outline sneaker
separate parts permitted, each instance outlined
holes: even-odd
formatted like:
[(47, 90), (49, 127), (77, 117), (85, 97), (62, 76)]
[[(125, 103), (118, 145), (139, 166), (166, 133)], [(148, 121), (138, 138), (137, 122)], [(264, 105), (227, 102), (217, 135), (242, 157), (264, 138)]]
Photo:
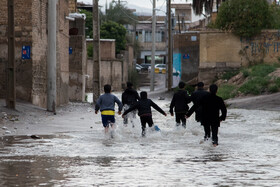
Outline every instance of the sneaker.
[(156, 131), (160, 131), (160, 128), (156, 125), (155, 124), (154, 128)]
[(145, 131), (142, 131), (142, 137), (145, 137), (146, 133)]
[(180, 123), (176, 123), (177, 128), (179, 125), (180, 127)]
[(186, 124), (182, 124), (182, 127), (186, 129)]

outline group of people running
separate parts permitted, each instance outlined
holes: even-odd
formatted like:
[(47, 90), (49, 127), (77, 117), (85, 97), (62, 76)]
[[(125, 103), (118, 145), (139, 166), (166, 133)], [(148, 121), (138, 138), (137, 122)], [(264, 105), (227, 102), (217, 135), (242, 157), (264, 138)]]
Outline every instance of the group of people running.
[[(196, 85), (197, 89), (190, 96), (186, 90), (184, 82), (180, 82), (178, 86), (180, 88), (173, 95), (170, 105), (170, 111), (171, 116), (175, 116), (176, 126), (181, 126), (186, 128), (186, 119), (190, 117), (195, 111), (195, 117), (196, 121), (201, 123), (204, 128), (205, 135), (204, 136), (204, 141), (206, 141), (212, 137), (213, 146), (218, 146), (218, 129), (220, 126), (220, 122), (226, 120), (227, 110), (222, 98), (216, 95), (218, 88), (215, 84), (210, 85), (209, 92), (204, 89), (204, 83), (200, 82)], [(122, 94), (122, 102), (115, 95), (111, 94), (111, 86), (107, 84), (104, 87), (104, 94), (99, 97), (95, 106), (95, 113), (97, 114), (100, 109), (101, 113), (102, 122), (106, 134), (108, 131), (110, 126), (114, 128), (115, 118), (115, 102), (118, 106), (118, 114), (124, 118), (124, 125), (128, 125), (129, 119), (134, 128), (133, 118), (135, 118), (137, 111), (140, 118), (142, 130), (142, 136), (146, 136), (146, 123), (152, 129), (159, 130), (157, 126), (154, 126), (151, 108), (152, 107), (165, 116), (167, 115), (158, 105), (148, 98), (147, 92), (144, 91), (140, 92), (140, 98), (137, 91), (133, 89), (133, 85), (131, 82), (127, 82), (127, 87)], [(192, 102), (194, 104), (190, 109), (188, 105)], [(127, 117), (129, 113), (132, 117)], [(122, 115), (123, 108), (124, 110)]]

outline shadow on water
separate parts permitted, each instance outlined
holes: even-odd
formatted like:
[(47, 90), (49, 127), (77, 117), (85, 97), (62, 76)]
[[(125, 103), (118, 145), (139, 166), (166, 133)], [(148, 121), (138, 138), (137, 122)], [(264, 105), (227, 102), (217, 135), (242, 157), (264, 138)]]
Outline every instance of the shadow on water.
[(223, 154), (215, 153), (210, 153), (199, 157), (195, 157), (188, 160), (188, 161), (195, 162), (204, 162), (202, 163), (209, 162), (225, 162), (227, 159), (228, 158), (227, 155)]

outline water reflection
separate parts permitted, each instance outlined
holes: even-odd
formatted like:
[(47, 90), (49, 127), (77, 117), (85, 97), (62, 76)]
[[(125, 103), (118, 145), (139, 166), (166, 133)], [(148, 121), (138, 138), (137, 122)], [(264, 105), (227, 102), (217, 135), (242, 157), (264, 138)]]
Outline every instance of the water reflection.
[(59, 171), (58, 168), (63, 165), (64, 158), (57, 158), (39, 157), (25, 156), (27, 157), (21, 156), (16, 156), (12, 157), (0, 157), (1, 162), (0, 167), (0, 186), (38, 186), (42, 184), (49, 186), (54, 185), (56, 180), (58, 181), (65, 180), (63, 171)]

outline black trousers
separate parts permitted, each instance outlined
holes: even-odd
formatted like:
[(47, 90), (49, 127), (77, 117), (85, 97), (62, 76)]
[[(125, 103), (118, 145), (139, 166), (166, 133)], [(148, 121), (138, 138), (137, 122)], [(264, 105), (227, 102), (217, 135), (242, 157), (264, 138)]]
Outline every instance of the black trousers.
[(202, 124), (204, 127), (205, 134), (205, 138), (209, 138), (210, 136), (211, 130), (212, 132), (212, 140), (214, 144), (218, 144), (218, 133), (219, 123), (204, 123), (206, 122), (202, 123)]
[(175, 113), (175, 117), (176, 123), (178, 123), (182, 122), (182, 124), (186, 124), (186, 118), (185, 117), (186, 113)]
[(153, 122), (152, 116), (140, 116), (140, 118), (142, 129), (142, 133), (145, 132), (146, 124), (147, 122), (150, 128), (151, 126), (152, 128)]

